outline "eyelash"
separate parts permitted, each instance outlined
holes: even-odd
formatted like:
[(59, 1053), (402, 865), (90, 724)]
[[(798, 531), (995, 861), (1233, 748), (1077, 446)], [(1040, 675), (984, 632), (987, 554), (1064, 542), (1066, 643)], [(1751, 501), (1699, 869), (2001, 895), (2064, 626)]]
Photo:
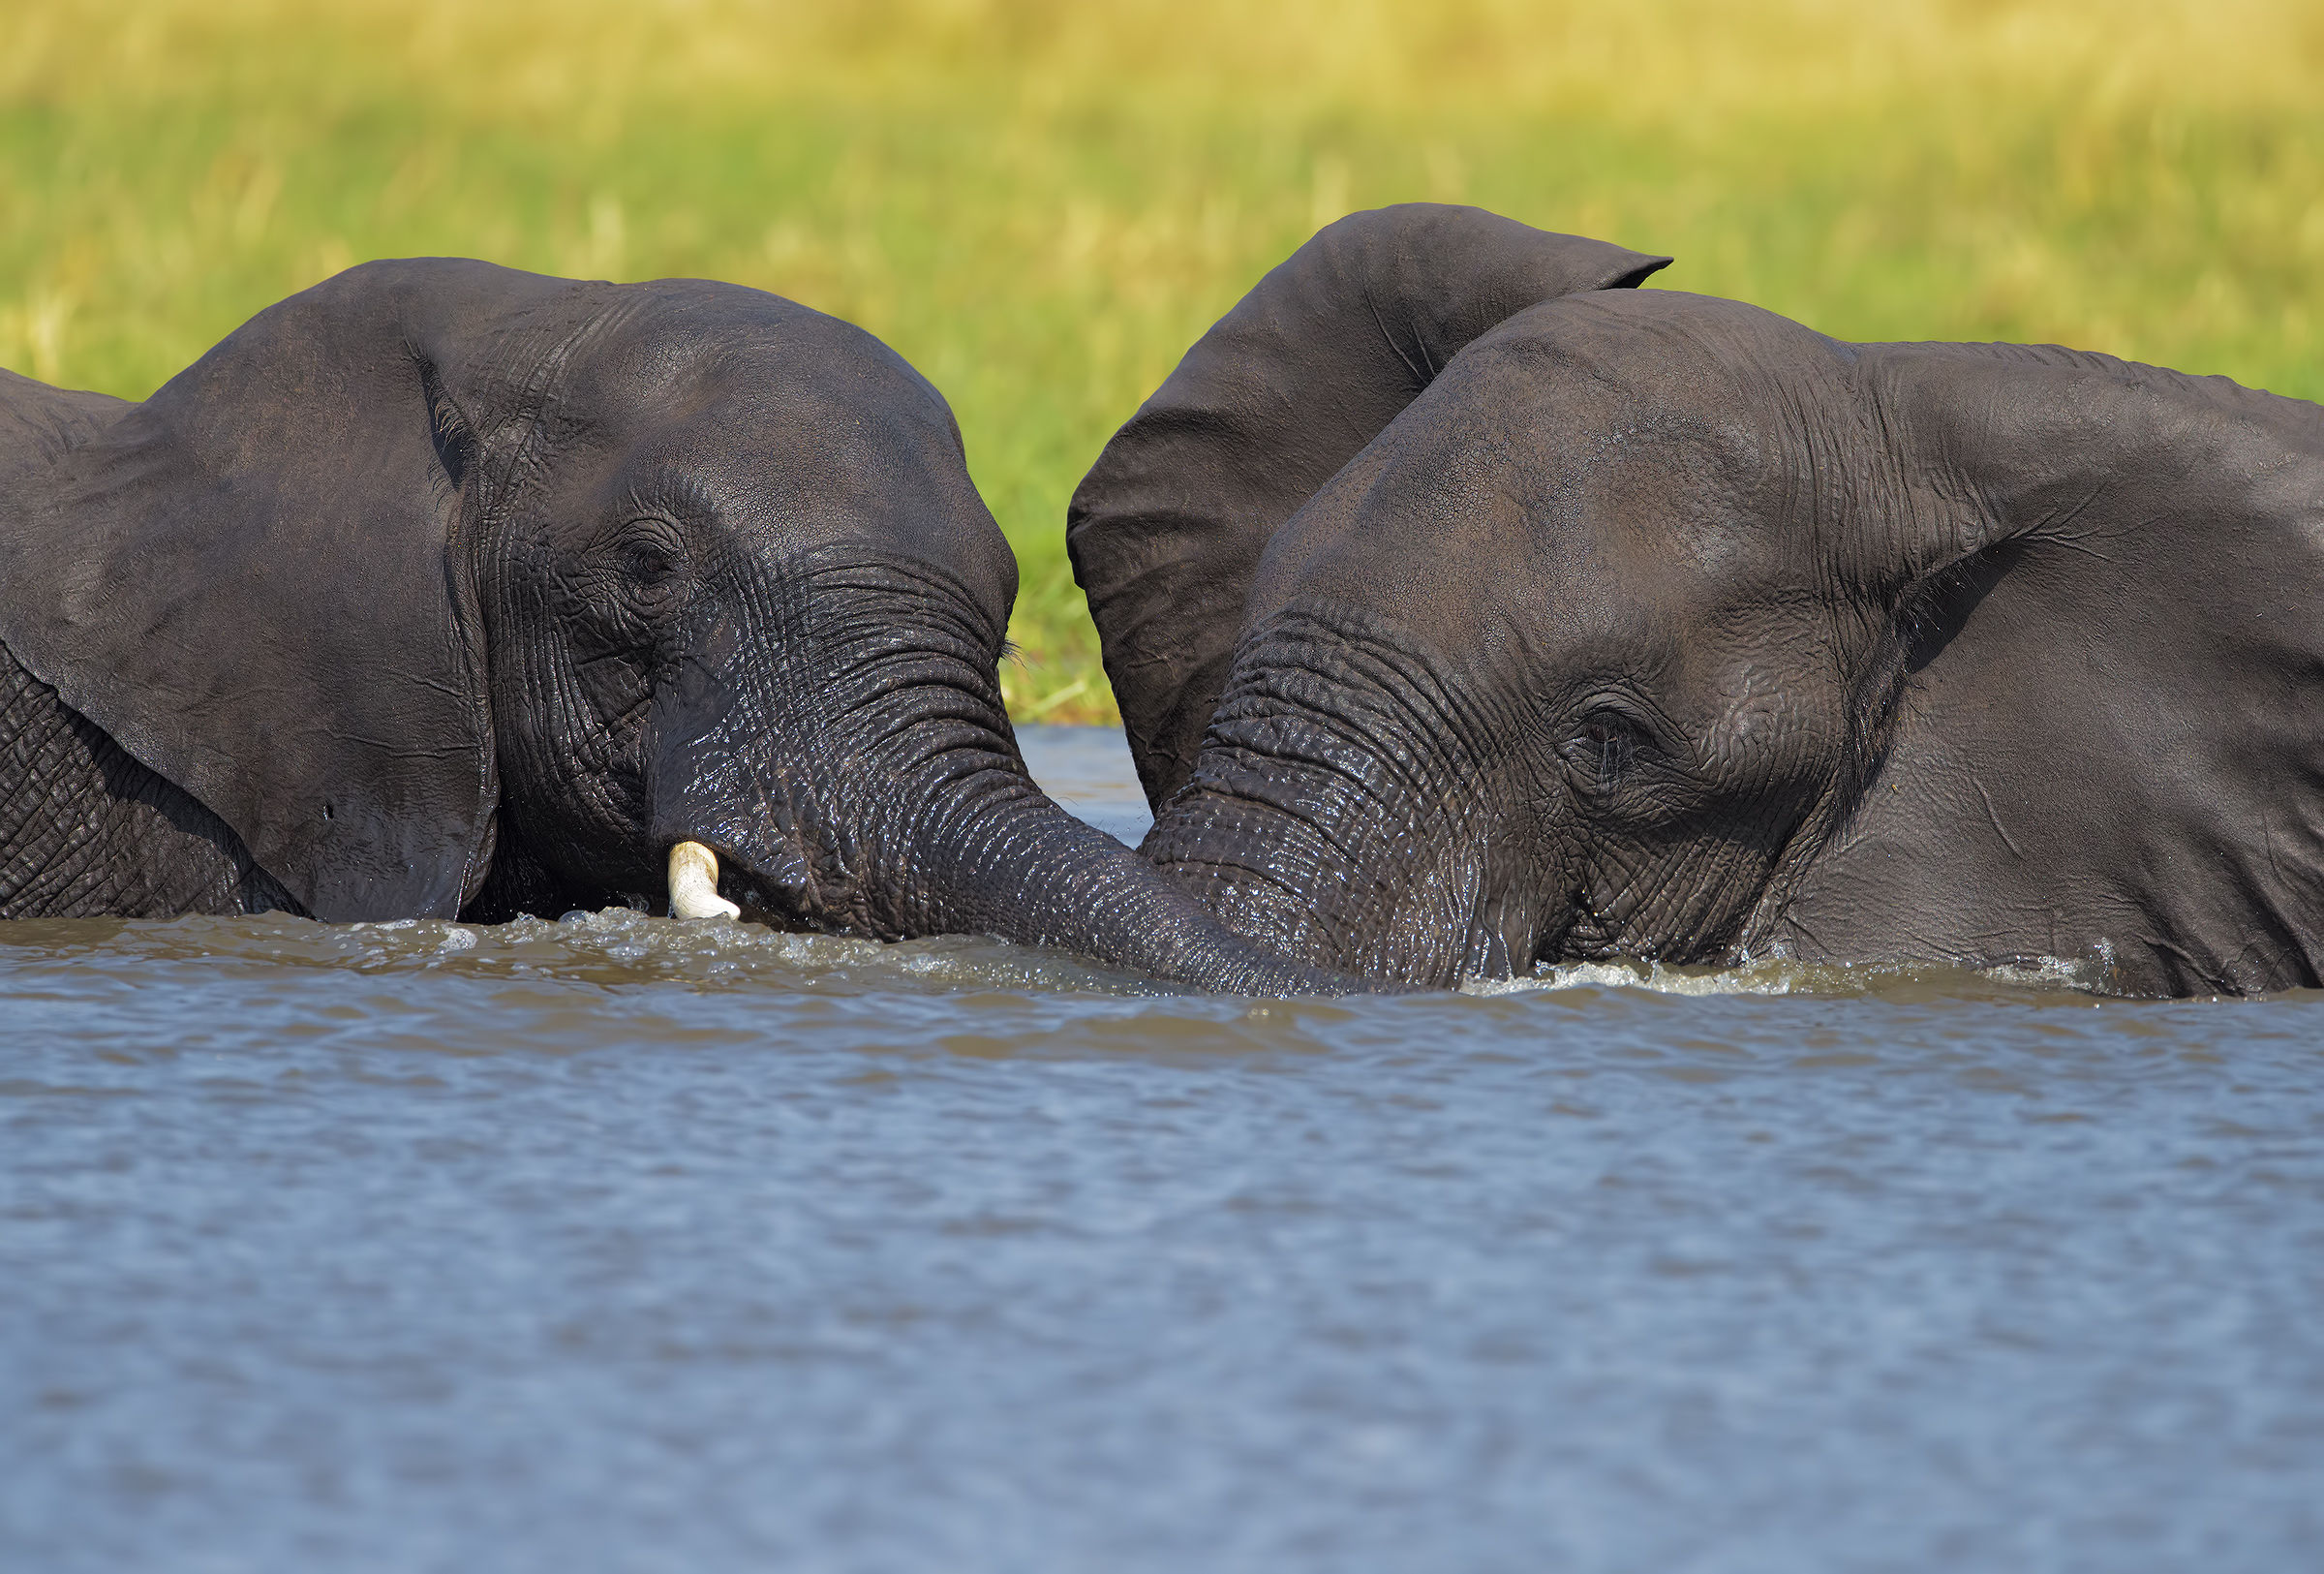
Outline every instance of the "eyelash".
[(1595, 746), (1597, 756), (1597, 775), (1602, 784), (1612, 786), (1635, 758), (1636, 745), (1626, 729), (1600, 723), (1592, 723), (1583, 729), (1583, 736)]
[(1632, 769), (1646, 739), (1643, 727), (1624, 713), (1609, 706), (1599, 706), (1585, 714), (1566, 744), (1567, 759), (1585, 776), (1588, 790), (1606, 795), (1619, 787)]
[(657, 582), (673, 574), (684, 559), (684, 550), (674, 528), (660, 519), (640, 519), (631, 522), (617, 546), (618, 561), (625, 574), (632, 580)]

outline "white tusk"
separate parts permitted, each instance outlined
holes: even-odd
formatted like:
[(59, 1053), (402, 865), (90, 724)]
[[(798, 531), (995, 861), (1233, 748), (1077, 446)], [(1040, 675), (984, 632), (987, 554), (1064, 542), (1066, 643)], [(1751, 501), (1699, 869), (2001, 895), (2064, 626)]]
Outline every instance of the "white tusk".
[(669, 910), (673, 917), (686, 919), (740, 917), (740, 908), (718, 895), (719, 865), (714, 851), (698, 842), (681, 841), (671, 848), (668, 860)]

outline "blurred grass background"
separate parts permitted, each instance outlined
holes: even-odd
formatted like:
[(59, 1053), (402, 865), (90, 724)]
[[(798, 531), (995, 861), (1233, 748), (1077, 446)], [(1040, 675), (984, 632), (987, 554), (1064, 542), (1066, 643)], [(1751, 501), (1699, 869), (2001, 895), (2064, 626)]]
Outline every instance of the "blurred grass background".
[(1019, 719), (1112, 720), (1093, 635), (1061, 551), (1064, 501), (1098, 448), (1205, 326), (1320, 224), (1349, 209), (1412, 199), (1453, 200), (1679, 258), (1659, 284), (1750, 299), (1844, 337), (2052, 340), (2323, 398), (2324, 4), (2292, 0), (1955, 0), (1572, 3), (1158, 0), (877, 0), (807, 6), (771, 0), (0, 0), (0, 363), (47, 381), (140, 397), (258, 309), (359, 259), (449, 253), (582, 277), (714, 276), (766, 288), (865, 324), (943, 388), (964, 426), (972, 469), (1024, 570), (1006, 687)]

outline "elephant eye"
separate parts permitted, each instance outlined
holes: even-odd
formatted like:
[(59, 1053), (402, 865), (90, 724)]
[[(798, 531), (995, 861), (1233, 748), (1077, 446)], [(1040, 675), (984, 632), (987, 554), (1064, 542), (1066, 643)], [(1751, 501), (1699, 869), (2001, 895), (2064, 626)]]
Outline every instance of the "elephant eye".
[(1587, 713), (1575, 727), (1564, 750), (1567, 757), (1588, 787), (1599, 794), (1612, 791), (1629, 772), (1637, 756), (1642, 729), (1634, 719), (1610, 707), (1599, 707)]
[(656, 545), (642, 544), (626, 547), (623, 556), (623, 570), (629, 578), (646, 583), (653, 583), (666, 578), (675, 571), (676, 560), (674, 555)]
[(657, 589), (678, 572), (684, 559), (684, 549), (672, 526), (660, 519), (641, 519), (632, 521), (624, 533), (617, 547), (617, 560), (623, 576), (640, 589)]

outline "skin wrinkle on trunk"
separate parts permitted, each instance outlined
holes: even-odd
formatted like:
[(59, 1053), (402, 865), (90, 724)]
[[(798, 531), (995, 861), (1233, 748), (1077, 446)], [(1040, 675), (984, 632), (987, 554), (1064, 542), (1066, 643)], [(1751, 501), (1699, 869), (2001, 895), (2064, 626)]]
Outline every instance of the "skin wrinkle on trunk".
[[(1052, 946), (1204, 987), (1252, 994), (1346, 994), (1367, 985), (1289, 962), (1239, 937), (1132, 851), (1047, 799), (1032, 783), (1011, 737), (993, 669), (1000, 636), (967, 595), (932, 565), (836, 557), (796, 567), (790, 582), (759, 596), (782, 611), (767, 648), (730, 651), (727, 670), (701, 674), (724, 708), (706, 724), (675, 701), (647, 727), (659, 742), (650, 788), (657, 840), (704, 842), (722, 861), (721, 892), (761, 919), (886, 940), (934, 933), (985, 933), (1021, 943)], [(800, 771), (761, 763), (771, 739), (799, 739), (797, 757), (825, 763)]]
[[(1495, 972), (1489, 958), (1511, 954), (1499, 910), (1507, 901), (1506, 889), (1455, 836), (1440, 837), (1421, 875), (1400, 874), (1392, 882), (1361, 872), (1387, 867), (1409, 850), (1409, 839), (1385, 834), (1359, 846), (1354, 859), (1318, 850), (1330, 844), (1311, 821), (1225, 784), (1211, 765), (1202, 764), (1140, 850), (1199, 896), (1233, 929), (1315, 965), (1344, 966), (1375, 977), (1448, 987), (1461, 977)], [(1367, 799), (1353, 799), (1358, 815), (1378, 807)], [(1259, 854), (1246, 860), (1233, 855), (1245, 848)]]
[[(1265, 676), (1229, 687), (1187, 784), (1166, 806), (1140, 850), (1196, 892), (1235, 929), (1307, 961), (1422, 984), (1450, 985), (1460, 977), (1531, 964), (1535, 914), (1524, 873), (1506, 869), (1509, 843), (1495, 845), (1473, 828), (1492, 821), (1479, 807), (1499, 788), (1493, 768), (1456, 759), (1455, 744), (1480, 730), (1455, 686), (1423, 676), (1412, 653), (1380, 630), (1354, 631), (1329, 621), (1291, 616), (1246, 649), (1237, 670)], [(1323, 708), (1335, 699), (1356, 715), (1359, 691), (1385, 719), (1358, 723)], [(1461, 720), (1432, 735), (1426, 725), (1450, 715)], [(1326, 661), (1339, 660), (1345, 671), (1330, 675)]]
[[(1127, 849), (1041, 796), (1026, 780), (1000, 785), (992, 797), (956, 810), (925, 845), (935, 853), (930, 885), (931, 917), (940, 929), (994, 933), (1021, 942), (1053, 946), (1238, 993), (1345, 994), (1353, 981), (1275, 957), (1244, 941)], [(983, 896), (1001, 871), (1016, 871), (1021, 881), (1002, 903)]]

